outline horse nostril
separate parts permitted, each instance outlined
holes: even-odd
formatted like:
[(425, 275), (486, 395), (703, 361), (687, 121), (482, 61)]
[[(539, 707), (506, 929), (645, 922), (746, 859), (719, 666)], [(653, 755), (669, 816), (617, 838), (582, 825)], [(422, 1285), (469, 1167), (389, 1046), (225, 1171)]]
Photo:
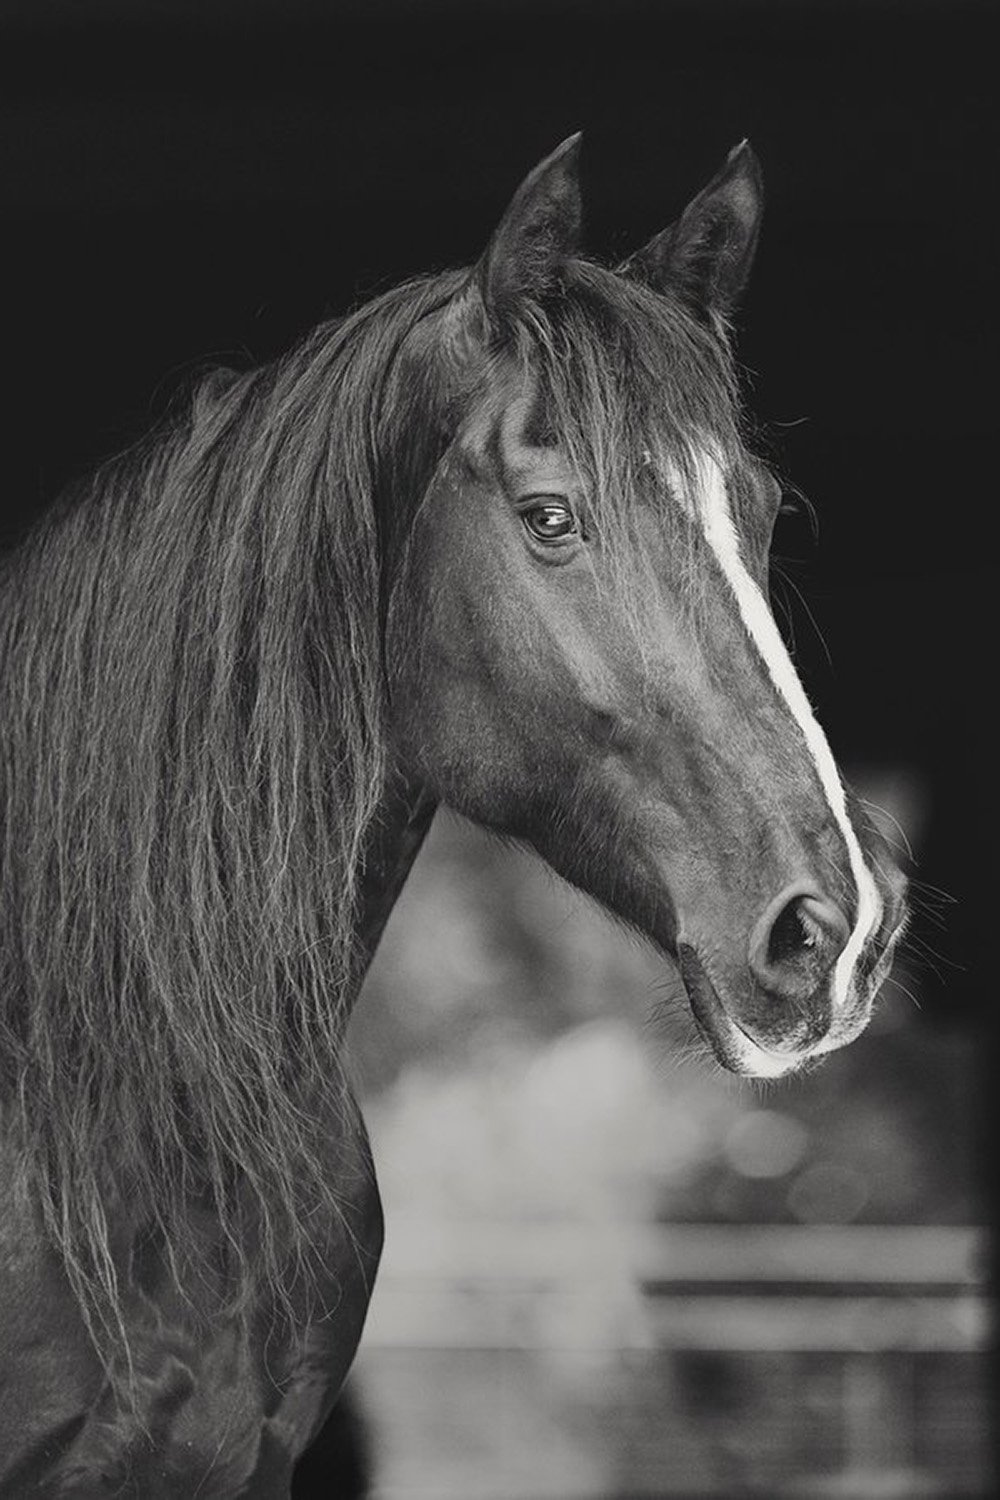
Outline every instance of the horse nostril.
[(797, 886), (785, 890), (766, 910), (753, 931), (750, 946), (750, 966), (759, 983), (767, 990), (780, 996), (812, 993), (827, 975), (848, 941), (849, 929), (845, 917), (833, 902), (810, 889)]
[(815, 948), (822, 940), (822, 926), (809, 911), (807, 905), (809, 898), (801, 897), (792, 900), (780, 911), (772, 926), (767, 947), (767, 958), (770, 965), (780, 965), (790, 959), (794, 959), (802, 950)]

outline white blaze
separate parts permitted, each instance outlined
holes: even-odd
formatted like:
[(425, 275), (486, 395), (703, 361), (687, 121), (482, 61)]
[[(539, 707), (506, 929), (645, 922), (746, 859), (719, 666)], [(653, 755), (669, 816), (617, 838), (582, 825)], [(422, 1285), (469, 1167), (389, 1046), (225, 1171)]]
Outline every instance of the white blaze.
[(816, 719), (767, 602), (742, 561), (737, 533), (731, 517), (722, 469), (715, 459), (706, 454), (700, 462), (701, 478), (697, 507), (706, 538), (734, 595), (744, 627), (762, 659), (774, 685), (790, 709), (811, 754), (828, 803), (844, 839), (857, 894), (857, 914), (854, 928), (835, 966), (833, 982), (834, 1003), (845, 1003), (856, 963), (870, 934), (874, 931), (882, 915), (882, 902), (865, 860), (848, 814), (844, 788), (826, 737)]

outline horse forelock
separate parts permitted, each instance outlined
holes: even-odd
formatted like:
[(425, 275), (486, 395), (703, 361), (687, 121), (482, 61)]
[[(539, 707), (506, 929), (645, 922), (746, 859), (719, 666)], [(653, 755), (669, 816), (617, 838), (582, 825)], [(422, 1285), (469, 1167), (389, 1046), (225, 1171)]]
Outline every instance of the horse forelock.
[(677, 587), (688, 604), (697, 605), (697, 562), (683, 563), (696, 539), (684, 501), (697, 476), (706, 440), (738, 467), (744, 449), (735, 371), (729, 348), (717, 330), (700, 322), (679, 298), (655, 292), (593, 262), (573, 260), (567, 266), (558, 292), (526, 308), (515, 330), (514, 343), (535, 395), (531, 426), (539, 441), (559, 445), (582, 480), (590, 520), (599, 534), (613, 572), (616, 557), (635, 554), (637, 511), (657, 514), (668, 553), (677, 559)]

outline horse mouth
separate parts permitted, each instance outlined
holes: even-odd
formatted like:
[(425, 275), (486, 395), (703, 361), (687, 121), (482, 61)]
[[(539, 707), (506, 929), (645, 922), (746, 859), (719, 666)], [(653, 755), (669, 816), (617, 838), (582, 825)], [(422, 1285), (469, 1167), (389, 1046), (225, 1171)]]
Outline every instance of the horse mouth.
[(786, 1050), (765, 1048), (742, 1029), (727, 1009), (704, 965), (694, 948), (681, 942), (678, 947), (678, 965), (696, 1025), (719, 1063), (729, 1071), (740, 1076), (763, 1078), (778, 1078), (794, 1072), (808, 1059), (814, 1049), (802, 1050), (790, 1044)]

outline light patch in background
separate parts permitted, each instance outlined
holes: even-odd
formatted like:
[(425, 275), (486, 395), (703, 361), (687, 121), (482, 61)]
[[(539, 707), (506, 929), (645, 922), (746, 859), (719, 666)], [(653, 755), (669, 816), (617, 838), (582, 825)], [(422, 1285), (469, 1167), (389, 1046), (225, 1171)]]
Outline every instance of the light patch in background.
[(847, 1224), (855, 1220), (866, 1206), (870, 1193), (869, 1183), (864, 1175), (854, 1167), (840, 1163), (820, 1161), (803, 1172), (793, 1183), (788, 1194), (788, 1207), (798, 1221), (805, 1223)]
[[(352, 1023), (358, 1070), (378, 1084), (363, 1093), (386, 1214), (386, 1250), (354, 1378), (376, 1465), (373, 1500), (607, 1500), (608, 1495), (731, 1497), (735, 1471), (766, 1493), (819, 1493), (798, 1483), (807, 1457), (819, 1482), (853, 1494), (922, 1494), (921, 1477), (945, 1494), (949, 1477), (982, 1472), (986, 1315), (970, 1279), (980, 1244), (975, 1215), (964, 1091), (970, 1041), (918, 1025), (912, 1005), (903, 1026), (762, 1097), (760, 1088), (719, 1070), (694, 1046), (688, 1005), (657, 956), (628, 937), (530, 857), (447, 815), (437, 820), (392, 918)], [(899, 1360), (917, 1348), (928, 1386), (897, 1415), (896, 1441), (919, 1444), (928, 1471), (891, 1492), (880, 1450), (885, 1404), (900, 1391)], [(873, 1441), (846, 1446), (856, 1415), (843, 1390), (846, 1367), (862, 1369)], [(930, 1389), (948, 1394), (936, 1437), (930, 1419)], [(882, 1279), (878, 1319), (858, 1286)], [(823, 1422), (804, 1431), (803, 1412), (822, 1400)], [(664, 1028), (665, 1000), (675, 1009), (676, 1036)]]
[(781, 1177), (791, 1171), (801, 1160), (808, 1148), (809, 1137), (805, 1127), (791, 1116), (774, 1110), (758, 1109), (742, 1114), (727, 1135), (723, 1149), (728, 1164), (742, 1176), (756, 1179)]

